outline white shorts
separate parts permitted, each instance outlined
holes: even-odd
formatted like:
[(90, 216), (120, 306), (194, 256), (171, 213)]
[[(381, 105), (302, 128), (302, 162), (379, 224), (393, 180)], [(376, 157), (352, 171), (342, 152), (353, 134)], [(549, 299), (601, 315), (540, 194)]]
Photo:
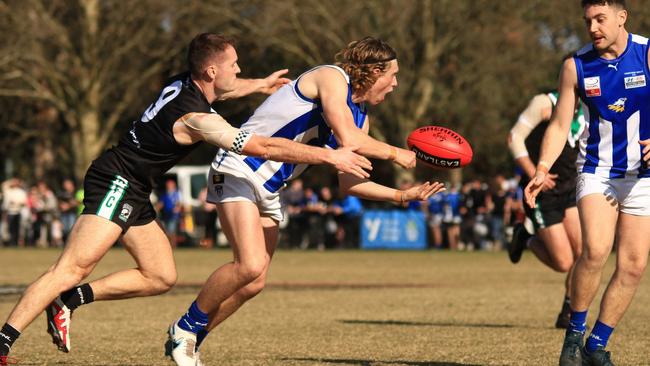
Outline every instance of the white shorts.
[(578, 175), (576, 189), (576, 201), (590, 194), (601, 194), (607, 197), (612, 197), (617, 200), (619, 211), (629, 214), (640, 216), (650, 216), (650, 178), (638, 178), (635, 176), (628, 176), (624, 178), (616, 179), (611, 179), (598, 176), (593, 174), (582, 173)]
[(282, 221), (283, 217), (279, 196), (279, 193), (270, 193), (262, 186), (249, 179), (235, 176), (225, 173), (216, 171), (211, 167), (208, 177), (208, 184), (207, 201), (211, 203), (220, 203), (246, 201), (251, 202), (257, 205), (260, 213), (260, 215), (269, 217), (278, 222)]
[(439, 226), (442, 224), (443, 220), (443, 214), (439, 213), (435, 213), (437, 214), (431, 214), (429, 221), (429, 224), (432, 226)]

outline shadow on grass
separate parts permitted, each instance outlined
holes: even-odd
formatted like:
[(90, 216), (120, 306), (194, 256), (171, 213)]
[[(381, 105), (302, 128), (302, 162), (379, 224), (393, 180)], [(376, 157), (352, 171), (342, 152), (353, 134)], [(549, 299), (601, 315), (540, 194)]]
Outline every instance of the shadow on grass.
[(537, 328), (524, 325), (502, 324), (478, 323), (463, 323), (441, 322), (423, 322), (411, 321), (389, 320), (337, 320), (340, 322), (346, 324), (378, 325), (415, 326), (424, 326), (447, 327), (460, 327), (483, 328)]
[(282, 361), (293, 361), (314, 362), (335, 364), (367, 366), (378, 365), (398, 365), (421, 366), (481, 366), (477, 364), (469, 364), (452, 362), (436, 361), (417, 361), (395, 360), (390, 361), (374, 360), (352, 359), (321, 358), (283, 358)]

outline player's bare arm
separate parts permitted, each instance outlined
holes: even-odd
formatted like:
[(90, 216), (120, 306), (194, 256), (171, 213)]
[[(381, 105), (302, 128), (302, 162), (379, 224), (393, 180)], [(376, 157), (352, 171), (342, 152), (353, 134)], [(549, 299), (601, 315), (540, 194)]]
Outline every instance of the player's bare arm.
[(353, 174), (361, 178), (368, 178), (370, 174), (364, 170), (372, 170), (371, 162), (364, 157), (354, 153), (354, 149), (350, 147), (334, 150), (310, 146), (282, 138), (272, 138), (254, 135), (233, 127), (217, 113), (189, 113), (178, 120), (174, 126), (174, 137), (178, 143), (186, 145), (202, 141), (206, 141), (211, 144), (234, 152), (252, 156), (257, 156), (272, 160), (291, 163), (328, 164), (341, 171)]
[(527, 204), (534, 208), (535, 204), (535, 198), (541, 191), (550, 168), (558, 157), (564, 147), (574, 113), (577, 99), (577, 74), (575, 62), (571, 57), (564, 62), (561, 72), (558, 102), (555, 112), (550, 121), (542, 142), (540, 157), (536, 170), (535, 176), (526, 187), (524, 192)]
[(271, 94), (284, 85), (290, 82), (290, 79), (283, 77), (288, 71), (288, 69), (283, 69), (274, 72), (265, 78), (255, 79), (247, 79), (237, 78), (235, 82), (235, 86), (234, 90), (222, 94), (218, 99), (221, 100), (232, 99), (242, 97), (251, 94), (256, 93)]
[(367, 178), (371, 175), (365, 170), (371, 170), (372, 168), (370, 161), (364, 157), (355, 153), (356, 148), (352, 147), (343, 147), (335, 150), (326, 148), (320, 148), (296, 142), (285, 138), (265, 137), (256, 135), (252, 135), (250, 139), (243, 148), (243, 154), (262, 157), (266, 159), (290, 163), (323, 164), (331, 165), (339, 171), (348, 173), (360, 178)]
[(352, 116), (347, 105), (348, 86), (342, 74), (334, 69), (327, 67), (323, 67), (302, 77), (299, 83), (300, 91), (309, 98), (320, 99), (323, 106), (324, 115), (338, 142), (342, 146), (348, 146), (359, 147), (358, 153), (368, 157), (386, 160), (392, 160), (406, 168), (413, 168), (415, 164), (415, 154), (411, 151), (389, 145), (373, 138), (355, 126)]
[[(519, 116), (518, 120), (510, 131), (508, 138), (508, 145), (517, 165), (521, 168), (531, 180), (535, 174), (535, 165), (529, 156), (525, 143), (525, 141), (531, 132), (543, 121), (549, 120), (551, 117), (553, 106), (552, 102), (548, 95), (544, 94), (538, 94), (532, 98), (525, 110)], [(544, 184), (544, 190), (549, 190), (555, 188), (555, 182), (556, 174), (547, 174)]]
[(406, 202), (427, 200), (428, 198), (437, 193), (446, 190), (443, 183), (437, 182), (427, 182), (421, 185), (414, 186), (407, 190), (400, 190), (381, 185), (366, 179), (359, 178), (350, 174), (342, 173), (338, 174), (339, 187), (343, 193), (356, 196), (363, 199), (369, 200), (393, 202), (399, 204)]

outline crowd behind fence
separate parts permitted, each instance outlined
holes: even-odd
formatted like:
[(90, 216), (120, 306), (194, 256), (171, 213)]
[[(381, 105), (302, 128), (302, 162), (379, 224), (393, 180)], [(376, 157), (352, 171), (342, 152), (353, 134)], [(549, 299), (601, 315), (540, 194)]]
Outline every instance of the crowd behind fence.
[[(411, 210), (423, 212), (426, 219), (428, 247), (434, 249), (467, 250), (498, 250), (503, 248), (514, 223), (525, 220), (521, 191), (517, 177), (507, 179), (499, 174), (488, 182), (476, 180), (456, 185), (446, 184), (447, 190), (437, 194), (426, 201), (411, 202), (402, 206), (365, 201), (341, 194), (335, 188), (326, 186), (318, 187), (304, 186), (303, 181), (296, 178), (281, 194), (285, 219), (280, 224), (280, 248), (309, 249), (359, 248), (363, 211), (368, 209)], [(72, 179), (67, 179), (54, 189), (42, 180), (30, 186), (16, 177), (3, 182), (0, 197), (0, 242), (1, 246), (24, 247), (62, 247), (77, 217), (83, 210), (83, 190), (76, 187)], [(173, 246), (199, 246), (209, 248), (228, 245), (219, 225), (216, 206), (205, 202), (206, 188), (199, 193), (198, 206), (184, 203), (175, 179), (169, 179), (151, 196), (160, 221), (165, 229)], [(401, 182), (400, 189), (407, 189), (418, 182)]]

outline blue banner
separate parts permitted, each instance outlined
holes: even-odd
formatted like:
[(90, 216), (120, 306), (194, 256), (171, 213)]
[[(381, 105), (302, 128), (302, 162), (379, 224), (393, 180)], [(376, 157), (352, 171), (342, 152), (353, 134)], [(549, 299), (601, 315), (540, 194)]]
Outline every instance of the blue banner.
[(424, 213), (417, 211), (385, 210), (366, 210), (363, 215), (361, 226), (361, 249), (427, 249), (427, 235), (425, 218)]

